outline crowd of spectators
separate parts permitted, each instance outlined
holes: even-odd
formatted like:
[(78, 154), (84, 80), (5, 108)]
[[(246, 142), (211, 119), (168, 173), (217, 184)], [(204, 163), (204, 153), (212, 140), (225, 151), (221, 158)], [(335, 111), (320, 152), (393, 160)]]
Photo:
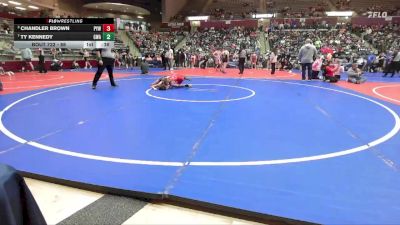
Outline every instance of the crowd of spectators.
[(130, 36), (142, 54), (143, 55), (153, 55), (161, 53), (162, 51), (171, 46), (175, 47), (184, 36), (184, 33), (181, 31), (174, 31), (172, 32), (129, 32)]
[(302, 19), (285, 19), (283, 20), (271, 20), (270, 30), (274, 30), (293, 29), (326, 29), (339, 28), (349, 26), (348, 24), (331, 24), (328, 22), (324, 20), (314, 20), (310, 22), (306, 23), (306, 21)]
[(335, 4), (336, 8), (336, 9), (341, 10), (346, 10), (350, 9), (350, 6), (351, 0), (337, 0)]
[(399, 16), (400, 14), (400, 6), (395, 4), (396, 5), (394, 5), (389, 2), (387, 2), (383, 1), (381, 5), (377, 3), (371, 4), (371, 2), (362, 1), (342, 0), (336, 0), (335, 5), (337, 10), (350, 10), (354, 11), (359, 15), (363, 16), (367, 16), (368, 11), (369, 12), (387, 12), (389, 16)]
[(326, 10), (326, 4), (322, 3), (318, 3), (317, 5), (311, 6), (305, 9), (298, 9), (297, 7), (293, 7), (287, 6), (280, 9), (276, 9), (275, 11), (278, 12), (280, 17), (289, 18), (296, 18), (315, 17), (323, 17)]
[(227, 20), (240, 19), (252, 18), (252, 16), (258, 12), (256, 8), (253, 8), (245, 10), (241, 10), (241, 12), (234, 13), (234, 12), (226, 10), (223, 8), (212, 8), (214, 9), (210, 9), (209, 14), (211, 15), (212, 19), (219, 19), (223, 20), (225, 19)]
[(374, 51), (371, 47), (362, 40), (351, 33), (351, 31), (344, 29), (333, 29), (327, 30), (279, 30), (269, 33), (269, 39), (271, 48), (278, 54), (278, 60), (283, 61), (287, 64), (293, 59), (293, 64), (297, 64), (296, 60), (299, 50), (306, 39), (311, 39), (321, 54), (331, 54), (334, 58), (339, 58), (344, 62), (354, 61), (361, 57), (366, 57)]
[(400, 26), (396, 24), (391, 24), (387, 25), (364, 26), (362, 26), (353, 28), (353, 31), (359, 35), (365, 40), (375, 47), (378, 51), (382, 52), (393, 49), (399, 49), (400, 45)]
[(207, 29), (194, 32), (189, 35), (186, 42), (187, 50), (191, 51), (210, 52), (217, 48), (222, 48), (230, 52), (234, 52), (239, 50), (240, 44), (244, 44), (248, 47), (250, 51), (254, 51), (258, 50), (259, 46), (257, 42), (257, 31), (254, 29), (245, 29), (242, 27), (236, 27), (231, 29)]

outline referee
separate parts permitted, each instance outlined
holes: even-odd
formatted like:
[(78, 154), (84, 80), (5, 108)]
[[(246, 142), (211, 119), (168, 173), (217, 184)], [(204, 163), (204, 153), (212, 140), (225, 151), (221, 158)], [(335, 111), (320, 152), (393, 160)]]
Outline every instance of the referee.
[(242, 44), (239, 52), (239, 65), (238, 63), (239, 70), (239, 74), (243, 74), (245, 66), (245, 63), (247, 55), (246, 49), (245, 51), (246, 46)]
[(117, 85), (114, 80), (113, 75), (113, 71), (115, 59), (115, 54), (116, 53), (112, 52), (111, 48), (104, 48), (106, 49), (101, 49), (96, 52), (98, 61), (98, 69), (94, 77), (92, 85), (92, 89), (96, 89), (97, 83), (101, 76), (105, 68), (106, 68), (108, 72), (111, 85), (111, 86), (116, 87)]

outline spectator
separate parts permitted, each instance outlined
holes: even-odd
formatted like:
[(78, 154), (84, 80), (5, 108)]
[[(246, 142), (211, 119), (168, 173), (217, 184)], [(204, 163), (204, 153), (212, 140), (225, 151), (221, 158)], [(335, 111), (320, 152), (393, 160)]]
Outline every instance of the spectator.
[(393, 59), (388, 66), (383, 77), (386, 77), (388, 73), (392, 73), (391, 77), (393, 77), (396, 72), (399, 72), (400, 68), (400, 51), (395, 51), (393, 55)]
[(348, 78), (347, 81), (351, 83), (358, 84), (364, 83), (366, 80), (362, 75), (362, 70), (359, 69), (357, 63), (353, 63), (351, 68), (347, 71)]
[(324, 57), (322, 56), (318, 57), (317, 58), (313, 63), (312, 66), (312, 77), (310, 78), (315, 79), (319, 79), (319, 73), (320, 73), (323, 62), (322, 58)]
[(305, 42), (306, 44), (300, 49), (298, 57), (300, 62), (301, 62), (302, 68), (302, 80), (305, 80), (306, 76), (305, 77), (306, 69), (308, 72), (308, 80), (311, 80), (312, 66), (313, 59), (316, 57), (317, 53), (317, 51), (314, 45), (311, 44), (311, 40), (309, 39), (308, 38)]
[(32, 72), (34, 69), (34, 67), (31, 60), (32, 60), (33, 54), (32, 56), (32, 51), (28, 48), (26, 48), (21, 51), (21, 56), (24, 63), (23, 64), (22, 71), (25, 71), (25, 67), (29, 65), (29, 66)]
[(47, 73), (47, 71), (45, 67), (45, 58), (43, 53), (43, 49), (42, 51), (40, 48), (39, 53), (40, 51), (39, 55), (38, 59), (39, 57), (38, 67), (39, 73)]
[(269, 55), (271, 66), (271, 75), (274, 75), (275, 73), (275, 66), (276, 68), (277, 58), (276, 51), (274, 48), (271, 52), (270, 57)]

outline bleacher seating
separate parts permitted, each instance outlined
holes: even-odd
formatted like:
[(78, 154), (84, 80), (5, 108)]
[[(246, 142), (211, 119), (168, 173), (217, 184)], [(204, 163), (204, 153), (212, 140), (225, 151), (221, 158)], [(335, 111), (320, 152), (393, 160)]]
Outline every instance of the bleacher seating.
[[(297, 57), (299, 50), (304, 43), (307, 38), (310, 38), (316, 45), (319, 49), (323, 48), (327, 48), (331, 49), (335, 52), (342, 57), (350, 57), (355, 54), (363, 56), (369, 54), (374, 50), (359, 38), (354, 35), (349, 31), (344, 29), (339, 30), (335, 29), (330, 30), (320, 30), (316, 31), (298, 30), (287, 30), (275, 31), (270, 33), (269, 38), (271, 49), (276, 49), (278, 52), (292, 55), (293, 57)], [(316, 43), (319, 39), (320, 43)]]
[(160, 54), (166, 49), (170, 46), (174, 48), (184, 36), (183, 37), (183, 32), (177, 31), (172, 32), (129, 32), (129, 34), (132, 39), (140, 51), (142, 55), (150, 54), (151, 55)]
[(251, 29), (246, 29), (237, 27), (239, 28), (213, 30), (215, 29), (205, 30), (199, 31), (191, 33), (187, 40), (185, 50), (192, 53), (200, 53), (211, 54), (214, 49), (221, 49), (228, 50), (231, 54), (238, 53), (241, 44), (245, 44), (247, 49), (250, 52), (254, 52), (259, 51), (260, 45), (257, 40), (258, 35), (256, 31)]
[(400, 2), (397, 0), (387, 0), (376, 2), (369, 0), (337, 0), (335, 3), (337, 9), (342, 10), (352, 10), (354, 11), (360, 15), (364, 15), (366, 12), (370, 11), (377, 12), (381, 12), (385, 11), (389, 13), (390, 16), (400, 15)]

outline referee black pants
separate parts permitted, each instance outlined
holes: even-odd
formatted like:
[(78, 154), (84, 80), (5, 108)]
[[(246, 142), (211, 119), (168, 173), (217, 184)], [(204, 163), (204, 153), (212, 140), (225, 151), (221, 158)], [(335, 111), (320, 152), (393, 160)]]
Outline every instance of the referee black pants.
[(39, 73), (47, 73), (47, 70), (46, 70), (44, 62), (40, 62), (39, 61), (38, 66)]
[(275, 68), (276, 64), (277, 63), (271, 63), (271, 74), (275, 74), (276, 66)]
[(239, 69), (239, 73), (242, 74), (243, 74), (245, 65), (245, 58), (239, 58), (239, 64), (238, 65)]
[(98, 69), (95, 75), (92, 85), (96, 87), (97, 83), (101, 76), (105, 68), (106, 69), (107, 69), (111, 85), (114, 86), (116, 86), (113, 76), (113, 71), (115, 59), (111, 58), (108, 58), (102, 57), (103, 65), (98, 65)]

